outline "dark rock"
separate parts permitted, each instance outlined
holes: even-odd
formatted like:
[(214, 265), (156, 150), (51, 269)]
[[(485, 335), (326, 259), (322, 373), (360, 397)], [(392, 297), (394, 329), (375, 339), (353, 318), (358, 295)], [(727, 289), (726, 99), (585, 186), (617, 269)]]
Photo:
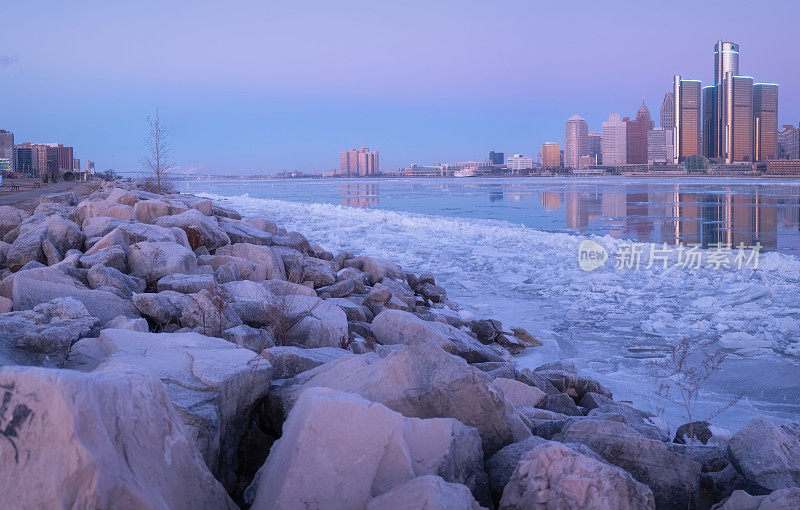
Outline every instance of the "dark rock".
[(553, 395), (547, 395), (545, 401), (539, 405), (541, 408), (569, 416), (584, 416), (584, 414), (569, 395), (565, 393), (561, 393)]

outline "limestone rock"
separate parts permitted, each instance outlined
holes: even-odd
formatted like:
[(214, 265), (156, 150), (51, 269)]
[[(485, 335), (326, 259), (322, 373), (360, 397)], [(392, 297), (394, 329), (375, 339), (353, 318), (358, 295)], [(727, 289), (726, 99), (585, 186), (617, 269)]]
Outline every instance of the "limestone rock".
[(535, 407), (547, 397), (543, 391), (512, 379), (496, 378), (490, 384), (496, 390), (502, 392), (506, 399), (514, 405), (519, 407), (524, 406), (531, 407)]
[(198, 292), (204, 289), (210, 289), (218, 285), (213, 276), (209, 275), (193, 274), (187, 274), (173, 273), (165, 276), (158, 280), (157, 285), (157, 289), (159, 292), (168, 290), (178, 292), (184, 294), (190, 294)]
[(71, 344), (83, 336), (89, 334), (98, 324), (98, 319), (90, 315), (82, 303), (71, 297), (63, 297), (34, 306), (32, 310), (3, 313), (0, 317), (0, 365), (27, 365), (57, 367), (63, 366), (69, 354)]
[(372, 329), (378, 342), (382, 344), (394, 344), (417, 345), (423, 343), (430, 343), (438, 346), (448, 352), (461, 356), (469, 362), (474, 363), (493, 361), (503, 361), (502, 357), (490, 348), (482, 344), (466, 332), (444, 323), (424, 321), (410, 313), (398, 310), (384, 310), (375, 317), (372, 323)]
[(520, 461), (503, 493), (499, 508), (511, 510), (535, 508), (590, 510), (603, 508), (619, 510), (655, 509), (653, 494), (647, 486), (636, 481), (630, 474), (619, 468), (594, 459), (578, 452), (566, 445), (554, 442), (545, 442), (526, 453)]
[(69, 365), (84, 371), (101, 370), (117, 365), (149, 373), (161, 379), (186, 428), (188, 437), (196, 444), (212, 473), (229, 489), (235, 484), (236, 453), (250, 413), (257, 400), (267, 393), (271, 375), (271, 365), (252, 351), (240, 348), (222, 339), (206, 337), (195, 333), (144, 333), (107, 328), (95, 339), (84, 339), (74, 344)]
[(98, 264), (91, 267), (88, 272), (88, 280), (91, 288), (95, 289), (105, 286), (114, 288), (119, 290), (126, 299), (129, 299), (133, 293), (139, 293), (144, 291), (145, 287), (145, 281), (140, 278), (126, 275), (114, 268), (108, 268), (103, 265)]
[(157, 325), (162, 326), (171, 323), (177, 323), (180, 319), (184, 308), (190, 299), (189, 296), (178, 292), (168, 290), (155, 293), (146, 293), (134, 294), (132, 297), (132, 302), (137, 311), (154, 322)]
[(186, 234), (190, 245), (193, 250), (203, 245), (210, 250), (214, 250), (231, 242), (230, 238), (220, 227), (216, 219), (205, 215), (195, 209), (191, 209), (183, 213), (170, 216), (163, 216), (154, 220), (154, 224), (163, 227), (177, 227), (183, 230)]
[(92, 374), (84, 374), (72, 371), (35, 368), (7, 367), (0, 370), (0, 386), (4, 395), (4, 409), (8, 408), (6, 418), (14, 417), (6, 425), (4, 445), (0, 448), (0, 464), (7, 467), (0, 481), (4, 504), (10, 508), (236, 508), (220, 483), (216, 481), (204, 464), (194, 445), (188, 440), (176, 411), (167, 399), (162, 384), (155, 378), (116, 370)]
[(422, 418), (451, 417), (476, 428), (482, 437), (484, 453), (490, 455), (509, 443), (528, 437), (530, 433), (524, 426), (516, 413), (507, 409), (505, 399), (489, 385), (490, 379), (486, 374), (467, 365), (464, 360), (449, 354), (434, 346), (422, 344), (417, 346), (405, 347), (380, 358), (377, 354), (354, 355), (330, 362), (305, 372), (274, 387), (270, 394), (270, 403), (277, 416), (285, 415), (303, 390), (310, 387), (321, 386), (359, 394), (372, 401), (381, 403), (405, 416)]
[(386, 259), (366, 256), (361, 256), (357, 259), (361, 264), (360, 270), (369, 274), (370, 284), (378, 283), (382, 278), (386, 277), (399, 280), (405, 280), (405, 275), (401, 267), (394, 262)]
[(443, 478), (432, 475), (426, 475), (396, 486), (388, 491), (373, 499), (366, 505), (366, 510), (417, 510), (421, 509), (432, 510), (479, 510), (483, 508), (474, 498), (466, 486), (447, 482)]
[(310, 388), (302, 394), (283, 427), (283, 435), (273, 446), (265, 464), (259, 471), (244, 498), (254, 496), (252, 510), (279, 508), (363, 508), (373, 498), (400, 484), (424, 475), (439, 475), (447, 481), (464, 484), (476, 492), (485, 494), (486, 484), (480, 440), (474, 428), (468, 427), (453, 419), (428, 419), (410, 418), (359, 396), (326, 388)]
[(131, 273), (141, 276), (149, 283), (154, 284), (163, 277), (174, 273), (187, 274), (193, 274), (197, 269), (197, 261), (193, 252), (187, 248), (176, 243), (166, 242), (152, 242), (144, 241), (131, 245), (128, 257), (128, 262)]
[(756, 489), (763, 492), (800, 486), (800, 435), (777, 425), (764, 417), (756, 417), (749, 422), (732, 437), (728, 445), (728, 452), (735, 466)]
[(225, 255), (242, 258), (263, 266), (266, 270), (266, 279), (277, 279), (286, 280), (286, 275), (283, 262), (279, 256), (277, 256), (269, 246), (261, 246), (253, 244), (243, 243), (236, 243), (219, 248), (216, 252), (217, 255)]
[(277, 346), (262, 350), (261, 355), (270, 362), (273, 368), (273, 379), (287, 379), (323, 364), (350, 355), (349, 351), (335, 347), (326, 347), (303, 349), (292, 346)]

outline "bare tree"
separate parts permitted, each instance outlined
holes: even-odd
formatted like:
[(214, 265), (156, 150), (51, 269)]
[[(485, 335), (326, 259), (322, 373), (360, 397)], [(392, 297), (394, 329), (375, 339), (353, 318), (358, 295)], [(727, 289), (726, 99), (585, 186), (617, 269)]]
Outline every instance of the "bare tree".
[(155, 175), (157, 190), (159, 194), (162, 192), (162, 177), (173, 167), (169, 161), (169, 145), (167, 141), (167, 131), (160, 119), (158, 108), (156, 108), (154, 116), (147, 116), (148, 130), (148, 134), (145, 139), (146, 147), (146, 152), (145, 156), (141, 158), (140, 162), (143, 167), (149, 170)]

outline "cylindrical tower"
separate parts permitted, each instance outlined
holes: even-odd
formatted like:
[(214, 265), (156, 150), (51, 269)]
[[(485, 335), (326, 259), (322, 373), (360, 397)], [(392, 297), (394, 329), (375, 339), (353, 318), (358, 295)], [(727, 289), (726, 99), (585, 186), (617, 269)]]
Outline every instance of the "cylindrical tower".
[(715, 74), (715, 85), (721, 84), (724, 80), (726, 73), (730, 73), (734, 76), (739, 76), (739, 47), (738, 43), (718, 41), (715, 46), (714, 58)]

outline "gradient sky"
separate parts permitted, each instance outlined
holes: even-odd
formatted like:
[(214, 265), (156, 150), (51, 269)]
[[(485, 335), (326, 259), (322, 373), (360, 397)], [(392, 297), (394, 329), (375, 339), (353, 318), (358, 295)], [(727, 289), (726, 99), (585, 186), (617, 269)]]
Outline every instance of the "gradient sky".
[(16, 141), (57, 142), (75, 146), (76, 158), (96, 160), (98, 170), (111, 168), (113, 155), (117, 170), (137, 169), (146, 130), (145, 118), (157, 106), (170, 131), (174, 164), (203, 173), (267, 173), (288, 169), (319, 171), (337, 168), (339, 151), (357, 145), (379, 149), (382, 169), (404, 167), (413, 162), (421, 164), (485, 158), (490, 149), (536, 156), (543, 141), (563, 141), (565, 120), (577, 112), (597, 131), (610, 112), (634, 116), (643, 96), (655, 118), (675, 73), (709, 83), (713, 74), (713, 45), (719, 38), (741, 44), (740, 73), (780, 84), (780, 124), (800, 122), (800, 61), (796, 40), (800, 1), (706, 1), (626, 2), (604, 1), (543, 2), (527, 1), (280, 1), (44, 1), (30, 0), (3, 3), (0, 37), (0, 128), (14, 131)]

